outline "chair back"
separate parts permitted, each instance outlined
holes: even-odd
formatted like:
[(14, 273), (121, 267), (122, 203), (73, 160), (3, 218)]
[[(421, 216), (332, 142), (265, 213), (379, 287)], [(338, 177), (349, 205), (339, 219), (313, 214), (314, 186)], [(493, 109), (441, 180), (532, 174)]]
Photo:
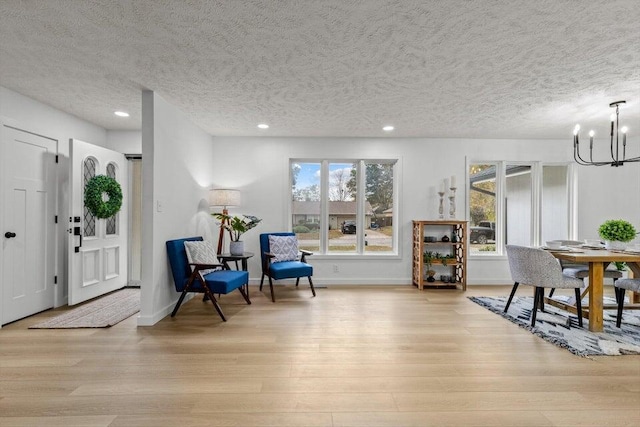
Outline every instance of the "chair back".
[(175, 285), (176, 291), (182, 292), (192, 272), (188, 262), (186, 251), (184, 244), (185, 241), (201, 241), (204, 239), (200, 236), (193, 237), (171, 240), (166, 242), (167, 253)]
[(544, 287), (563, 287), (563, 280), (562, 269), (556, 258), (550, 253), (541, 249), (512, 245), (506, 246), (509, 265), (513, 281), (522, 284)]
[(261, 257), (263, 272), (266, 270), (267, 262), (267, 258), (264, 254), (270, 252), (269, 235), (280, 236), (295, 236), (295, 233), (291, 232), (273, 232), (271, 233), (264, 233), (260, 234), (260, 245)]

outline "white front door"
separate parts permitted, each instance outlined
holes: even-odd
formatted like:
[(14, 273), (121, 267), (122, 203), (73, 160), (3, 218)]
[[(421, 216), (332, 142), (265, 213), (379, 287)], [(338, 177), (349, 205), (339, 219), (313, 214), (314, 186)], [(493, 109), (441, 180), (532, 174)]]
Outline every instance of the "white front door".
[(2, 204), (0, 216), (2, 276), (1, 290), (2, 306), (0, 312), (0, 324), (5, 324), (50, 308), (54, 306), (55, 219), (56, 188), (57, 176), (56, 167), (57, 141), (2, 125), (0, 144), (0, 199)]
[[(127, 208), (128, 204), (127, 161), (123, 154), (81, 141), (72, 138), (70, 142), (70, 189), (69, 248), (69, 305), (73, 305), (123, 287), (127, 285), (127, 247), (128, 241)], [(120, 212), (110, 218), (100, 219), (93, 216), (84, 205), (84, 189), (89, 180), (96, 175), (104, 175), (112, 177), (121, 185), (123, 200)]]

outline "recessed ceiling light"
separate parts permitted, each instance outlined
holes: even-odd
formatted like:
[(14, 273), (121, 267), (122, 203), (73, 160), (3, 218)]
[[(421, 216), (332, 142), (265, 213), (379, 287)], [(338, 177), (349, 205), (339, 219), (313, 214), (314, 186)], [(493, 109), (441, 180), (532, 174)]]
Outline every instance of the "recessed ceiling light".
[(130, 116), (129, 113), (121, 111), (115, 111), (114, 114), (120, 117), (128, 117)]
[(263, 124), (258, 124), (258, 126), (257, 127), (261, 129), (268, 129), (269, 127), (269, 125), (267, 124), (261, 123)]
[(389, 132), (394, 130), (394, 126), (387, 125), (382, 128), (384, 131)]

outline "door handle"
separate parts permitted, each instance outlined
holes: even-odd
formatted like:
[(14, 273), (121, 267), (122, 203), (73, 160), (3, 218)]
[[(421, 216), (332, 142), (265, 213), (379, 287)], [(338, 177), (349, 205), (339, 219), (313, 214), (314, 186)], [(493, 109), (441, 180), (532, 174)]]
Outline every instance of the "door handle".
[(6, 232), (4, 236), (7, 238), (14, 238), (16, 237), (16, 233), (12, 232)]
[(78, 253), (79, 252), (81, 247), (82, 247), (82, 235), (81, 230), (79, 226), (75, 226), (73, 231), (75, 236), (79, 236), (79, 246), (77, 246), (74, 248), (74, 252)]

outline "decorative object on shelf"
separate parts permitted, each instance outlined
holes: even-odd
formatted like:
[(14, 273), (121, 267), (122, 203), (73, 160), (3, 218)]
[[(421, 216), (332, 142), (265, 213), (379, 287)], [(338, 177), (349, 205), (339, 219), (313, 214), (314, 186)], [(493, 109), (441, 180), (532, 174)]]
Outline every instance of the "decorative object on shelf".
[(444, 235), (441, 239), (442, 242), (449, 242), (450, 240), (450, 238), (446, 235)]
[(258, 225), (262, 220), (252, 215), (245, 215), (241, 217), (237, 216), (229, 216), (228, 214), (220, 213), (215, 213), (214, 216), (221, 220), (221, 227), (229, 231), (231, 237), (230, 250), (231, 255), (241, 255), (244, 251), (244, 242), (240, 241), (241, 235)]
[(435, 253), (431, 251), (427, 251), (423, 253), (423, 261), (425, 265), (426, 269), (427, 281), (431, 283), (435, 281), (434, 277), (436, 273), (432, 268), (433, 262), (437, 257)]
[[(103, 219), (111, 217), (120, 211), (122, 204), (122, 200), (123, 196), (120, 184), (114, 179), (105, 175), (96, 175), (86, 184), (84, 198), (84, 204), (94, 217)], [(106, 193), (106, 201), (104, 196)]]
[(439, 219), (444, 219), (444, 196), (445, 192), (444, 191), (440, 191), (438, 192), (439, 196)]
[(455, 193), (457, 188), (456, 185), (456, 178), (453, 174), (451, 177), (450, 186), (450, 191), (449, 199), (450, 203), (449, 216), (451, 219), (455, 219), (456, 214), (455, 197)]
[(619, 219), (617, 220), (608, 220), (601, 224), (598, 230), (599, 235), (605, 242), (605, 249), (624, 250), (626, 247), (625, 243), (633, 240), (638, 233), (633, 225), (625, 220)]
[(453, 243), (457, 243), (458, 241), (457, 234), (454, 232), (452, 232), (451, 236), (451, 240), (449, 240)]
[[(227, 219), (220, 218), (222, 221), (220, 225), (217, 253), (220, 256), (223, 247), (225, 223), (228, 224), (228, 207), (235, 207), (240, 206), (241, 195), (239, 190), (231, 189), (212, 189), (209, 194), (210, 206), (214, 207), (219, 206), (223, 207), (222, 215), (224, 215)], [(231, 237), (231, 232), (228, 233)]]
[[(615, 113), (611, 115), (610, 148), (611, 160), (601, 161), (593, 161), (593, 138), (595, 133), (592, 129), (589, 133), (590, 138), (589, 143), (589, 161), (585, 160), (580, 156), (579, 137), (580, 125), (576, 124), (573, 133), (574, 160), (580, 165), (601, 166), (608, 165), (617, 167), (622, 165), (626, 162), (640, 162), (640, 156), (626, 159), (626, 135), (628, 130), (626, 126), (619, 128), (619, 105), (627, 102), (623, 100), (610, 103), (609, 107), (615, 107)], [(620, 152), (619, 133), (622, 132), (622, 156), (620, 159)], [(615, 138), (615, 148), (614, 145), (614, 136)]]

